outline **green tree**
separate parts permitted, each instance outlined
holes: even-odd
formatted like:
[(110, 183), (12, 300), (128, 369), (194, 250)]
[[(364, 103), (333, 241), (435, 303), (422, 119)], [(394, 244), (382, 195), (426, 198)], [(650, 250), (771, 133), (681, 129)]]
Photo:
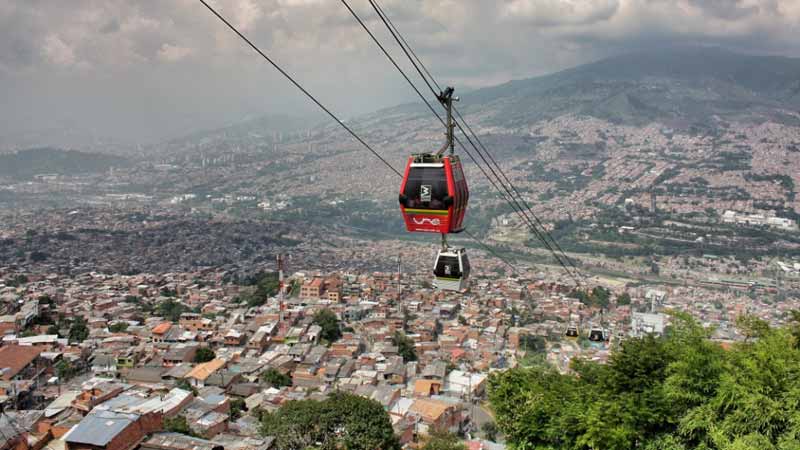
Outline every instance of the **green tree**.
[(483, 432), (486, 439), (493, 442), (496, 442), (497, 436), (498, 431), (496, 423), (490, 421), (483, 424), (482, 428), (481, 428)]
[(392, 341), (394, 345), (398, 347), (398, 354), (403, 357), (404, 362), (415, 361), (417, 360), (417, 356), (415, 350), (414, 343), (413, 339), (410, 338), (400, 331), (396, 331), (393, 337)]
[(261, 271), (253, 277), (247, 280), (245, 284), (247, 284), (255, 286), (253, 292), (245, 297), (246, 302), (248, 307), (254, 307), (263, 305), (268, 299), (278, 293), (279, 283), (278, 272), (265, 272)]
[(748, 314), (744, 314), (737, 317), (735, 323), (736, 327), (745, 337), (746, 342), (754, 338), (758, 338), (764, 336), (769, 330), (769, 324), (756, 316)]
[(271, 386), (277, 388), (287, 386), (291, 386), (292, 382), (291, 377), (285, 373), (281, 372), (274, 368), (270, 368), (262, 374), (262, 379)]
[(161, 295), (165, 297), (177, 297), (177, 291), (166, 286), (165, 286), (160, 289), (160, 295)]
[(261, 430), (263, 434), (275, 437), (277, 449), (296, 449), (317, 448), (327, 450), (343, 449), (356, 450), (372, 450), (376, 449), (399, 450), (400, 446), (394, 434), (388, 414), (378, 402), (348, 393), (333, 392), (325, 401), (306, 400), (290, 401), (273, 413), (262, 413), (261, 418)]
[(200, 347), (195, 354), (194, 361), (196, 363), (202, 363), (207, 362), (213, 360), (216, 356), (215, 352), (211, 349), (207, 347)]
[(71, 342), (82, 342), (88, 338), (89, 334), (89, 330), (86, 322), (84, 318), (76, 315), (70, 327), (68, 337)]
[(185, 312), (189, 312), (190, 308), (182, 303), (171, 298), (160, 302), (156, 307), (155, 311), (157, 315), (165, 318), (173, 322), (177, 322), (180, 318), (181, 314)]
[(230, 400), (230, 420), (234, 421), (238, 419), (242, 416), (243, 412), (247, 410), (245, 400), (241, 398), (237, 397)]
[(170, 432), (179, 433), (195, 437), (199, 437), (190, 427), (185, 416), (180, 415), (171, 418), (165, 417), (163, 422), (164, 424), (164, 430)]
[(65, 359), (63, 359), (57, 363), (55, 367), (56, 371), (56, 375), (61, 379), (61, 382), (68, 380), (76, 374), (76, 370), (72, 363)]
[(465, 444), (459, 440), (459, 439), (455, 434), (444, 431), (434, 430), (429, 435), (425, 444), (422, 448), (422, 450), (466, 450), (467, 448)]
[(198, 392), (190, 383), (187, 379), (181, 379), (176, 383), (176, 387), (185, 391), (191, 392), (195, 397), (198, 393)]
[(626, 306), (631, 304), (631, 295), (626, 292), (624, 292), (617, 296), (616, 301), (617, 306)]
[(796, 346), (795, 325), (775, 330), (756, 320), (747, 319), (749, 341), (737, 343), (727, 352), (709, 338), (714, 330), (704, 328), (686, 314), (675, 314), (664, 336), (659, 338), (650, 336), (625, 341), (605, 365), (576, 359), (571, 366), (576, 375), (563, 375), (548, 367), (519, 368), (491, 374), (488, 385), (489, 397), (499, 428), (505, 435), (511, 448), (552, 449), (584, 449), (705, 450), (771, 449), (786, 450), (800, 448), (800, 351)]
[(417, 317), (415, 314), (411, 313), (407, 307), (403, 306), (402, 309), (403, 330), (408, 330), (409, 328), (410, 323), (417, 319)]
[(128, 328), (129, 324), (126, 322), (118, 322), (113, 324), (108, 327), (109, 331), (113, 333), (118, 333), (125, 332)]
[(342, 334), (339, 320), (334, 312), (328, 309), (322, 309), (315, 314), (313, 318), (313, 323), (321, 327), (322, 329), (320, 337), (330, 343), (334, 342), (340, 338)]

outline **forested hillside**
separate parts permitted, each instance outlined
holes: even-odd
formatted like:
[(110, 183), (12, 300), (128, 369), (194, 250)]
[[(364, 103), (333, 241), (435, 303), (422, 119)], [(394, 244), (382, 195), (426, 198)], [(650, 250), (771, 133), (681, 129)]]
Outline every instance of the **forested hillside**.
[(38, 174), (51, 174), (70, 175), (102, 172), (107, 170), (111, 167), (124, 167), (129, 165), (130, 161), (121, 157), (110, 155), (84, 152), (72, 150), (64, 150), (52, 148), (37, 148), (4, 155), (0, 155), (0, 176), (5, 176), (25, 179)]

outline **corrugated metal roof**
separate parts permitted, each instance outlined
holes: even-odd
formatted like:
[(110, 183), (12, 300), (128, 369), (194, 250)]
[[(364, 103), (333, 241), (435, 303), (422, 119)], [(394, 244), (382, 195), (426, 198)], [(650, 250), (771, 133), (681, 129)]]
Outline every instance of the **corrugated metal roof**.
[(82, 420), (64, 436), (64, 440), (69, 443), (76, 443), (100, 446), (104, 446), (120, 433), (137, 420), (139, 416), (135, 414), (130, 414), (118, 413), (110, 411), (93, 411)]

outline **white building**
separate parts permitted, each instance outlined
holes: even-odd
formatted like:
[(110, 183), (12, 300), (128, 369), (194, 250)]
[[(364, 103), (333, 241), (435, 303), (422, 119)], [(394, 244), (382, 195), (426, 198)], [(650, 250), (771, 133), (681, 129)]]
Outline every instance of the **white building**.
[(663, 335), (666, 323), (666, 317), (664, 314), (656, 313), (641, 313), (633, 312), (631, 320), (631, 331), (630, 333), (632, 337), (639, 337), (649, 334)]

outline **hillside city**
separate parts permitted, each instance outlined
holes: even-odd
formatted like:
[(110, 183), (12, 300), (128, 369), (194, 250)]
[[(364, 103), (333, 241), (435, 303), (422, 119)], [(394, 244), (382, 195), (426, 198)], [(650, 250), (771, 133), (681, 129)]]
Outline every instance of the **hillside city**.
[(800, 402), (800, 198), (800, 131), (796, 79), (781, 85), (789, 70), (774, 69), (775, 91), (759, 90), (740, 71), (722, 78), (641, 75), (633, 64), (626, 68), (636, 76), (602, 77), (609, 60), (537, 79), (517, 81), (464, 94), (464, 118), (487, 145), (521, 206), (514, 208), (477, 160), (457, 149), (470, 190), (465, 230), (450, 230), (449, 244), (469, 254), (469, 276), (461, 290), (438, 290), (433, 268), (442, 240), (438, 234), (407, 233), (398, 204), (399, 178), (366, 152), (339, 126), (346, 123), (377, 148), (392, 169), (402, 169), (410, 153), (435, 151), (443, 142), (442, 126), (413, 105), (402, 105), (331, 124), (300, 120), (257, 119), (161, 142), (117, 148), (100, 139), (80, 149), (1, 147), (0, 152), (0, 450), (231, 450), (336, 449), (497, 450), (506, 448), (786, 450), (800, 441), (796, 409)]

